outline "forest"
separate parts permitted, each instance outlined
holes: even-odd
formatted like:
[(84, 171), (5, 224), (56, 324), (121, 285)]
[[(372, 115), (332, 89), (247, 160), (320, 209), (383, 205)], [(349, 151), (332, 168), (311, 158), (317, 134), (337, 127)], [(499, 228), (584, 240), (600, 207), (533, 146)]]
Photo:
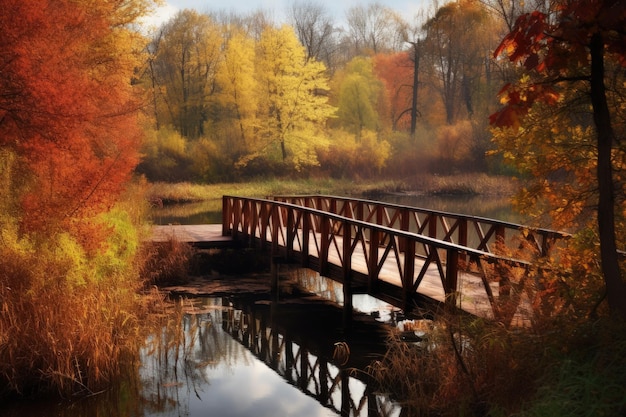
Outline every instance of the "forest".
[[(477, 369), (481, 378), (468, 378), (467, 369), (440, 376), (466, 388), (465, 393), (436, 391), (441, 404), (466, 401), (484, 406), (484, 393), (498, 391), (504, 377), (512, 387), (490, 411), (526, 410), (528, 415), (552, 415), (553, 405), (574, 400), (562, 415), (573, 415), (588, 406), (589, 398), (578, 394), (590, 384), (601, 400), (598, 415), (624, 415), (626, 286), (624, 251), (626, 247), (626, 4), (618, 0), (461, 0), (440, 4), (436, 0), (416, 16), (404, 16), (376, 2), (347, 8), (342, 22), (313, 0), (292, 2), (285, 22), (275, 22), (269, 10), (240, 15), (217, 10), (207, 13), (184, 9), (157, 28), (140, 23), (157, 6), (154, 0), (0, 0), (0, 357), (0, 398), (53, 392), (63, 396), (90, 395), (111, 383), (134, 360), (143, 337), (141, 322), (149, 316), (155, 296), (149, 296), (151, 251), (142, 244), (147, 234), (145, 188), (151, 182), (219, 183), (271, 178), (333, 178), (359, 181), (479, 172), (518, 178), (522, 187), (512, 200), (522, 212), (549, 220), (553, 228), (572, 231), (571, 242), (533, 277), (542, 302), (536, 320), (524, 335), (497, 330), (477, 338), (487, 350), (475, 352), (494, 361)], [(514, 388), (532, 386), (523, 399)], [(522, 401), (535, 395), (530, 411)], [(550, 274), (557, 267), (566, 274)]]
[(490, 56), (506, 31), (509, 10), (475, 1), (453, 2), (408, 21), (393, 10), (379, 4), (360, 5), (346, 11), (347, 28), (339, 24), (324, 7), (313, 2), (296, 2), (288, 9), (288, 22), (275, 23), (263, 10), (244, 17), (222, 12), (204, 14), (184, 9), (150, 34), (146, 64), (136, 76), (149, 96), (147, 138), (143, 151), (145, 157), (138, 169), (151, 180), (178, 181), (230, 181), (265, 175), (327, 175), (339, 177), (411, 176), (418, 170), (446, 173), (471, 170), (499, 172), (504, 170), (495, 157), (490, 163), (484, 153), (492, 148), (487, 118), (498, 106), (497, 91), (515, 75), (511, 66)]

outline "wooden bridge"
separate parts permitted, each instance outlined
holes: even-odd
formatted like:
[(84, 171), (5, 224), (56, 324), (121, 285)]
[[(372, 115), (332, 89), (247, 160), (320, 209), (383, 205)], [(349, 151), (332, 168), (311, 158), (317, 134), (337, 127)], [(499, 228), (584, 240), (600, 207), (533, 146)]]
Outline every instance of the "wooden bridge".
[(269, 250), (275, 263), (297, 263), (343, 284), (345, 311), (352, 311), (352, 293), (367, 293), (407, 311), (433, 300), (445, 306), (458, 308), (475, 315), (500, 321), (507, 325), (522, 325), (532, 317), (533, 302), (536, 301), (542, 262), (554, 246), (564, 244), (570, 235), (550, 230), (531, 228), (516, 224), (490, 219), (359, 199), (313, 195), (309, 196), (278, 196), (271, 199), (259, 199), (230, 196), (223, 196), (222, 225), (162, 226), (156, 229), (155, 240), (163, 240), (172, 235), (183, 241), (190, 241), (201, 247), (222, 247), (232, 243)]
[(281, 196), (270, 199), (258, 199), (230, 196), (223, 196), (222, 235), (251, 246), (270, 250), (275, 261), (282, 262), (296, 262), (344, 284), (344, 308), (352, 310), (352, 293), (365, 292), (408, 311), (428, 298), (473, 314), (497, 320), (510, 325), (514, 319), (517, 326), (531, 317), (535, 286), (527, 285), (542, 273), (537, 260), (548, 255), (553, 245), (566, 239), (567, 234), (545, 229), (533, 229), (516, 224), (489, 219), (358, 199), (314, 195), (310, 196)]

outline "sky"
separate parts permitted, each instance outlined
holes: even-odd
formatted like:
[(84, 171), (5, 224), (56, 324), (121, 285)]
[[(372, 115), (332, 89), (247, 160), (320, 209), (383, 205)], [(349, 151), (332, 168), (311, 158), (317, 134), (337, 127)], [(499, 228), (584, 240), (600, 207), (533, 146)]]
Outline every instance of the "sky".
[[(148, 20), (148, 24), (157, 26), (166, 21), (180, 10), (187, 9), (194, 9), (199, 12), (223, 11), (244, 14), (262, 9), (272, 12), (278, 22), (286, 22), (285, 14), (287, 9), (297, 0), (167, 0), (156, 12), (155, 16)], [(409, 21), (416, 15), (419, 10), (431, 4), (431, 0), (374, 0), (367, 2), (356, 0), (298, 0), (321, 5), (327, 9), (338, 24), (344, 20), (346, 11), (351, 7), (358, 5), (366, 6), (376, 2), (397, 11), (403, 18)]]

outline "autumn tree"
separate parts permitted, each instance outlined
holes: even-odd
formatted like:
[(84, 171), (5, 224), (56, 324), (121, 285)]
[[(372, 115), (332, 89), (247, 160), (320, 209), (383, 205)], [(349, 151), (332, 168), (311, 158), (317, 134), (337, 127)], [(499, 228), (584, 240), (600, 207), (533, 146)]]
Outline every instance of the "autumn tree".
[(495, 52), (495, 56), (506, 56), (523, 67), (525, 75), (502, 89), (503, 108), (491, 117), (492, 124), (501, 128), (496, 137), (506, 156), (535, 177), (534, 182), (523, 195), (533, 201), (547, 201), (556, 221), (579, 222), (579, 228), (584, 228), (593, 217), (586, 208), (595, 200), (595, 229), (599, 238), (600, 266), (610, 310), (626, 319), (626, 285), (620, 269), (618, 249), (624, 249), (624, 162), (626, 156), (624, 146), (625, 118), (624, 71), (626, 61), (626, 4), (616, 0), (600, 1), (559, 1), (552, 15), (537, 11), (521, 16)]
[(431, 75), (432, 85), (439, 93), (444, 104), (447, 124), (453, 124), (464, 107), (465, 113), (470, 117), (474, 114), (476, 105), (475, 97), (485, 61), (488, 57), (487, 52), (490, 46), (489, 38), (493, 32), (490, 16), (479, 2), (472, 0), (448, 3), (437, 10), (434, 16), (427, 21), (424, 27), (426, 34), (423, 47), (424, 56), (428, 63), (428, 68)]
[(99, 392), (132, 366), (125, 366), (124, 359), (136, 360), (142, 340), (138, 326), (145, 298), (140, 297), (138, 220), (121, 198), (136, 165), (142, 136), (138, 121), (143, 102), (141, 94), (133, 84), (136, 69), (141, 66), (145, 40), (137, 30), (137, 19), (147, 12), (153, 2), (145, 0), (103, 1), (79, 0), (2, 0), (0, 18), (0, 185), (1, 189), (0, 218), (0, 396), (60, 393), (67, 399), (79, 393)]
[(215, 90), (215, 79), (217, 67), (221, 58), (222, 37), (218, 26), (210, 17), (191, 10), (183, 10), (157, 31), (150, 47), (152, 57), (150, 63), (151, 67), (150, 75), (156, 102), (155, 111), (157, 120), (163, 121), (158, 125), (171, 125), (184, 137), (195, 139), (204, 134), (204, 124), (210, 117), (210, 103)]
[(136, 50), (143, 48), (141, 35), (131, 30), (130, 24), (149, 7), (151, 2), (140, 0), (128, 2), (49, 1), (39, 2), (6, 0), (0, 17), (0, 146), (15, 153), (28, 173), (26, 192), (21, 198), (23, 228), (30, 231), (63, 229), (77, 231), (86, 226), (77, 219), (88, 218), (112, 205), (124, 184), (128, 180), (137, 161), (140, 136), (136, 121), (136, 111), (142, 104), (129, 83), (140, 63)]
[(375, 75), (371, 58), (355, 57), (341, 73), (336, 74), (334, 82), (338, 91), (337, 106), (338, 106), (337, 121), (341, 127), (354, 135), (358, 141), (364, 130), (378, 131), (381, 126), (379, 115), (379, 110), (384, 103), (383, 86), (381, 82)]
[(393, 131), (410, 126), (412, 121), (411, 114), (413, 110), (413, 102), (415, 66), (407, 52), (401, 52), (392, 54), (378, 54), (373, 57), (373, 67), (377, 78), (381, 80), (384, 85), (389, 104), (389, 111), (388, 115)]
[(304, 48), (299, 42), (292, 28), (286, 25), (280, 28), (266, 27), (257, 46), (256, 64), (258, 105), (257, 121), (259, 121), (254, 143), (248, 156), (242, 159), (243, 164), (258, 157), (273, 158), (298, 170), (306, 166), (317, 165), (316, 147), (323, 146), (327, 139), (324, 130), (326, 120), (333, 115), (334, 110), (327, 102), (326, 92), (328, 88), (324, 65), (314, 60), (307, 60)]
[[(233, 33), (227, 42), (216, 76), (217, 89), (216, 94), (216, 118), (211, 123), (210, 131), (202, 141), (211, 141), (215, 149), (214, 154), (210, 155), (211, 163), (201, 162), (198, 167), (208, 167), (219, 164), (224, 165), (220, 171), (231, 171), (235, 162), (245, 155), (255, 142), (258, 104), (257, 81), (255, 74), (255, 41), (241, 30)], [(206, 142), (205, 147), (212, 146)]]

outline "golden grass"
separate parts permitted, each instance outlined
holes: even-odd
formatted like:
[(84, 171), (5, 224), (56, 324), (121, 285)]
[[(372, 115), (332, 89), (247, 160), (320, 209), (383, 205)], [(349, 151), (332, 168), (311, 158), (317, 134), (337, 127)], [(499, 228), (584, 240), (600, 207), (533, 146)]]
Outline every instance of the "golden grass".
[(63, 396), (92, 393), (106, 387), (124, 371), (123, 358), (135, 355), (142, 340), (140, 322), (147, 298), (139, 296), (139, 282), (122, 279), (107, 280), (87, 285), (75, 285), (66, 279), (68, 266), (44, 253), (7, 253), (6, 247), (0, 255), (3, 260), (0, 264), (2, 312), (0, 320), (0, 394), (24, 394), (48, 392), (55, 392)]
[(66, 397), (91, 394), (112, 386), (114, 381), (135, 367), (140, 345), (144, 342), (149, 309), (157, 294), (144, 292), (144, 282), (140, 274), (142, 252), (139, 247), (141, 228), (137, 226), (143, 214), (140, 184), (128, 192), (133, 195), (134, 201), (122, 201), (114, 209), (93, 220), (103, 224), (110, 232), (100, 246), (101, 250), (90, 253), (84, 250), (80, 240), (65, 233), (32, 235), (20, 233), (15, 218), (0, 215), (0, 369), (0, 396), (54, 394)]
[(147, 247), (144, 259), (142, 274), (151, 284), (178, 284), (187, 282), (189, 265), (191, 259), (194, 253), (194, 249), (188, 244), (172, 238), (165, 242), (152, 244)]
[(478, 320), (461, 323), (461, 319), (450, 316), (437, 318), (433, 327), (421, 332), (423, 340), (417, 343), (405, 342), (398, 331), (390, 332), (388, 352), (382, 360), (371, 365), (371, 373), (382, 389), (390, 392), (405, 405), (408, 415), (416, 416), (427, 415), (453, 416), (462, 415), (485, 415), (489, 409), (499, 409), (518, 410), (522, 401), (529, 398), (534, 392), (534, 382), (540, 373), (541, 356), (533, 356), (537, 351), (532, 340), (527, 340), (504, 329)]
[(250, 197), (265, 197), (275, 195), (304, 194), (319, 194), (349, 196), (358, 196), (379, 194), (408, 191), (432, 194), (455, 194), (462, 193), (467, 194), (512, 195), (515, 189), (515, 181), (505, 177), (496, 177), (483, 174), (461, 174), (450, 176), (420, 175), (413, 178), (407, 178), (399, 180), (391, 179), (383, 179), (375, 181), (356, 181), (341, 179), (320, 178), (310, 179), (278, 179), (256, 180), (240, 183), (204, 184), (180, 183), (168, 183), (158, 182), (150, 185), (147, 192), (148, 199), (155, 203), (180, 203), (220, 199), (224, 195), (236, 195)]

